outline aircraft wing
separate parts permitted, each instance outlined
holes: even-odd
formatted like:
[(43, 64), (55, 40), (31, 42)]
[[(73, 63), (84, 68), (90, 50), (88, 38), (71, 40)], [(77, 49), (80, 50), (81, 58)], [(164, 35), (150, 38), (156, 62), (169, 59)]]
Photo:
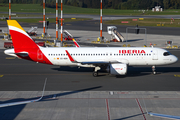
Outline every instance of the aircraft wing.
[(122, 63), (120, 62), (115, 60), (113, 61), (92, 61), (80, 62), (76, 61), (70, 54), (67, 50), (65, 50), (71, 62), (76, 63), (81, 63), (83, 65), (88, 64), (97, 65), (101, 65), (113, 63)]
[(47, 79), (46, 78), (44, 85), (42, 95), (40, 98), (31, 100), (23, 101), (18, 102), (14, 102), (8, 103), (0, 104), (0, 109), (2, 107), (6, 107), (11, 106), (25, 104), (39, 101), (43, 98), (44, 94), (44, 92), (46, 84)]
[(154, 113), (148, 112), (148, 115), (158, 117), (170, 119), (175, 119), (179, 120), (180, 118), (180, 116), (175, 116), (163, 114)]
[(89, 62), (80, 62), (82, 65), (87, 64), (94, 64), (92, 65), (99, 64), (109, 64), (109, 62), (103, 61), (93, 61)]
[(122, 62), (114, 61), (92, 61), (88, 62), (89, 61), (85, 62), (80, 62), (82, 65), (87, 64), (99, 65), (104, 64), (116, 63), (120, 63)]

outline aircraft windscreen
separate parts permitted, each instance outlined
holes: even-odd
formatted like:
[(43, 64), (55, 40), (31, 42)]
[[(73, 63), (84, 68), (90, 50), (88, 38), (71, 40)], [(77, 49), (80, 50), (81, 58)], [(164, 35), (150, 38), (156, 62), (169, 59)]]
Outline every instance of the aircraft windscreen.
[(166, 56), (171, 55), (171, 53), (169, 52), (164, 52), (163, 55)]

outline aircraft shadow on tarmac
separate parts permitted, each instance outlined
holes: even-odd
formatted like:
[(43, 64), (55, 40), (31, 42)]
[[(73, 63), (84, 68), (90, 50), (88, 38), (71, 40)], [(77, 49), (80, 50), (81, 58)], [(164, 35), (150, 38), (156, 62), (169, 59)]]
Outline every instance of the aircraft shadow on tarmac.
[[(152, 68), (150, 67), (134, 67), (130, 66), (129, 68), (128, 66), (128, 73), (135, 74), (139, 74), (145, 72), (152, 72)], [(169, 73), (176, 72), (180, 72), (180, 67), (156, 67), (156, 72), (161, 73)]]
[(92, 72), (94, 68), (90, 68), (80, 67), (81, 68), (76, 67), (62, 66), (59, 68), (52, 68), (52, 70), (60, 71), (64, 71), (77, 72)]
[(123, 118), (115, 119), (113, 120), (122, 120), (129, 119), (134, 117), (143, 115), (144, 114), (148, 114), (146, 112), (144, 113), (140, 113), (135, 115), (129, 116)]
[[(130, 66), (129, 65), (126, 77), (129, 76), (127, 77), (143, 76), (152, 74), (152, 70), (151, 66), (142, 67), (138, 67)], [(62, 66), (59, 68), (52, 68), (52, 70), (61, 71), (79, 72), (93, 72), (94, 68), (86, 68), (82, 67), (80, 68), (76, 67)], [(180, 72), (180, 67), (158, 67), (157, 65), (156, 70), (157, 74), (166, 73)], [(107, 74), (101, 74), (98, 76), (106, 76), (108, 74), (107, 72), (103, 71), (100, 71), (100, 73), (107, 73)], [(120, 75), (119, 77), (124, 77)]]
[[(23, 105), (19, 105), (4, 107), (0, 108), (0, 119), (1, 119), (4, 120), (2, 119), (14, 120), (24, 108), (25, 108), (26, 104), (21, 104)], [(73, 91), (67, 92), (57, 94), (53, 94), (44, 96), (43, 97), (40, 101), (37, 102), (50, 101), (52, 101), (57, 100), (59, 99), (55, 99), (58, 97), (68, 95), (77, 93), (81, 92), (88, 91), (100, 88), (103, 86), (96, 86), (98, 87), (94, 87), (82, 89)], [(39, 98), (40, 97), (36, 97), (28, 99), (20, 98), (14, 99), (6, 101), (0, 101), (0, 104), (15, 102), (24, 101), (31, 100)], [(29, 103), (32, 104), (34, 103)]]
[[(127, 40), (127, 42), (132, 42), (144, 40), (145, 39), (129, 39), (131, 40)], [(126, 42), (126, 41), (125, 40), (125, 42)]]

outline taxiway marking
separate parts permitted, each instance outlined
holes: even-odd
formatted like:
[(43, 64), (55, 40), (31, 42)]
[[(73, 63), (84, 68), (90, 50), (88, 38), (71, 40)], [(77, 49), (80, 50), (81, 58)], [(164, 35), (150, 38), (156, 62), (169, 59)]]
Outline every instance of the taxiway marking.
[(6, 57), (6, 59), (15, 59), (15, 57)]
[(108, 120), (111, 120), (110, 117), (109, 104), (108, 99), (104, 99), (106, 100), (106, 105), (108, 117)]
[(142, 109), (141, 105), (139, 101), (139, 99), (135, 98), (137, 99), (135, 99), (137, 103), (139, 108), (141, 111), (144, 118), (144, 120), (146, 120), (146, 118)]
[(175, 77), (180, 77), (180, 75), (178, 75), (174, 74)]

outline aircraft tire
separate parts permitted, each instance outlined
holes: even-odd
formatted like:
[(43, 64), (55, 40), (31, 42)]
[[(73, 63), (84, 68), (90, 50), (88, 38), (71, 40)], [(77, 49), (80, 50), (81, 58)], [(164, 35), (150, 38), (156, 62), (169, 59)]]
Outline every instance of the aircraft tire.
[(153, 75), (156, 75), (156, 72), (154, 70)]
[(96, 77), (98, 76), (98, 72), (93, 72), (93, 76)]

